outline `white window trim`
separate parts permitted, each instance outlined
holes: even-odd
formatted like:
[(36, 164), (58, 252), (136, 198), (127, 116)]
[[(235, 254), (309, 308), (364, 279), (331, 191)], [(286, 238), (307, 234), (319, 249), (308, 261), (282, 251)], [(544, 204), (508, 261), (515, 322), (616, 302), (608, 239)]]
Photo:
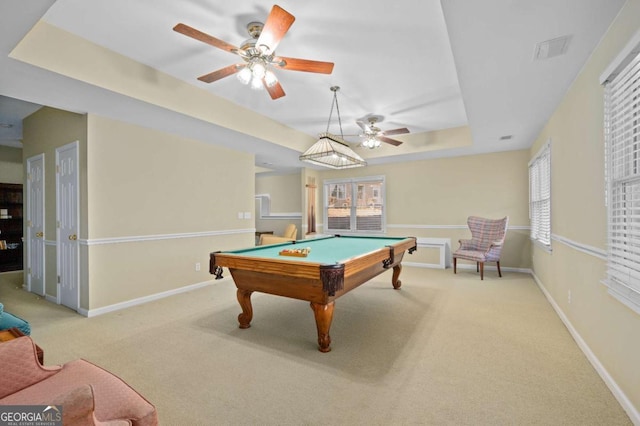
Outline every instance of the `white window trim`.
[[(544, 250), (550, 252), (552, 251), (551, 240), (552, 242), (551, 234), (552, 236), (551, 227), (551, 212), (552, 208), (551, 203), (551, 140), (549, 139), (538, 151), (528, 163), (529, 177), (529, 216), (531, 228), (530, 237), (534, 244), (535, 244)], [(532, 216), (533, 205), (531, 189), (531, 171), (532, 167), (537, 167), (538, 164), (543, 155), (548, 155), (548, 171), (549, 175), (547, 179), (549, 199), (549, 210), (548, 225), (549, 233), (547, 242), (534, 235), (539, 231), (535, 228), (535, 224), (531, 222)]]
[[(338, 233), (348, 235), (377, 235), (386, 234), (386, 212), (387, 208), (386, 185), (385, 175), (375, 175), (377, 176), (372, 176), (353, 178), (344, 178), (323, 180), (323, 190), (324, 194), (323, 205), (323, 221), (324, 223), (323, 232), (329, 234)], [(382, 193), (383, 205), (381, 221), (381, 230), (377, 231), (359, 231), (354, 229), (348, 230), (337, 230), (328, 228), (328, 221), (327, 208), (329, 200), (329, 195), (326, 190), (327, 185), (344, 183), (347, 184), (355, 185), (355, 191), (352, 191), (353, 196), (357, 197), (357, 183), (364, 182), (371, 182), (374, 181), (382, 181)], [(354, 211), (353, 207), (353, 203), (351, 215), (353, 220)]]

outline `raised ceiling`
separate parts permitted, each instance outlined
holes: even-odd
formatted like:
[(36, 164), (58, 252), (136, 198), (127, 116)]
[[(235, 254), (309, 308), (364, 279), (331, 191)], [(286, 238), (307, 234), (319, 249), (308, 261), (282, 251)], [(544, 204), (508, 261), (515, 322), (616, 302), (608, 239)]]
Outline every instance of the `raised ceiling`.
[[(232, 76), (210, 84), (199, 82), (196, 77), (238, 61), (238, 57), (171, 31), (175, 23), (182, 22), (237, 46), (247, 37), (246, 24), (266, 19), (273, 4), (253, 1), (211, 0), (158, 1), (32, 0), (3, 0), (0, 6), (3, 33), (0, 48), (0, 123), (4, 103), (13, 98), (83, 113), (94, 113), (256, 153), (256, 165), (276, 170), (291, 170), (304, 166), (296, 159), (326, 127), (332, 100), (331, 86), (341, 86), (338, 96), (343, 133), (348, 135), (361, 133), (355, 121), (373, 113), (385, 117), (379, 125), (383, 130), (407, 126), (412, 134), (396, 136), (404, 145), (370, 150), (358, 147), (358, 138), (347, 138), (370, 164), (526, 148), (530, 146), (623, 4), (625, 0), (544, 0), (533, 2), (522, 0), (448, 0), (348, 1), (301, 2), (285, 0), (276, 3), (297, 18), (276, 51), (285, 56), (335, 62), (332, 75), (275, 70), (287, 96), (273, 101), (265, 91), (253, 91)], [(544, 60), (534, 60), (536, 44), (568, 35), (566, 53)], [(339, 134), (335, 112), (329, 131)]]

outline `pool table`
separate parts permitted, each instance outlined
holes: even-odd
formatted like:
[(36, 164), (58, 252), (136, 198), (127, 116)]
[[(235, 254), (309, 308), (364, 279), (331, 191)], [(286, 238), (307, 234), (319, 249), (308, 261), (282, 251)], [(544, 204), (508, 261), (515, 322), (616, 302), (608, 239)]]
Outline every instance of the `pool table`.
[[(253, 315), (251, 295), (254, 291), (288, 297), (310, 302), (315, 318), (317, 328), (319, 351), (328, 353), (331, 349), (330, 327), (332, 322), (335, 300), (388, 269), (393, 269), (391, 281), (394, 289), (399, 289), (401, 285), (399, 278), (404, 251), (411, 253), (417, 249), (416, 238), (337, 236), (300, 240), (292, 243), (274, 244), (239, 250), (214, 252), (210, 254), (210, 273), (216, 275), (216, 279), (222, 278), (223, 267), (228, 267), (237, 288), (237, 298), (243, 313), (238, 315), (239, 328), (249, 328)], [(308, 248), (310, 253), (305, 257), (281, 254), (281, 252)]]

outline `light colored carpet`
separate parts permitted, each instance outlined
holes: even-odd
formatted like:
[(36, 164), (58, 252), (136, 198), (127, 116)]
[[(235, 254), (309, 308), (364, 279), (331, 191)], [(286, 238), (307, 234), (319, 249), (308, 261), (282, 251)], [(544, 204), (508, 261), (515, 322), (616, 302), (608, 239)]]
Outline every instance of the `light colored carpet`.
[(236, 318), (240, 311), (233, 283), (225, 269), (225, 279), (205, 288), (128, 309), (88, 319), (21, 289), (21, 274), (0, 274), (0, 298), (7, 310), (30, 321), (33, 339), (44, 349), (45, 364), (57, 364), (83, 357), (117, 374), (157, 406), (162, 425), (319, 425), (631, 425), (628, 417), (572, 339), (530, 275), (506, 272), (501, 279), (491, 270), (482, 282), (474, 271), (435, 270), (405, 267), (401, 273), (402, 290), (392, 290), (389, 271), (337, 300), (331, 332), (332, 352), (324, 354), (317, 350), (314, 316), (307, 302), (253, 293), (254, 318), (250, 329), (240, 330)]

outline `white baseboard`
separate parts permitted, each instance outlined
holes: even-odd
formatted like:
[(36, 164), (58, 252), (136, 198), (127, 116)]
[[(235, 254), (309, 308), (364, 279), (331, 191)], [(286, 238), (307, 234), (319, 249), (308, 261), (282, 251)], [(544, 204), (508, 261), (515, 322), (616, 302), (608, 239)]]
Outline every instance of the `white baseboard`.
[(95, 309), (88, 310), (80, 308), (77, 312), (86, 317), (93, 317), (104, 314), (139, 305), (164, 298), (198, 289), (206, 286), (213, 285), (214, 281), (210, 280), (204, 282), (198, 283), (175, 289), (138, 298), (115, 304)]
[(560, 307), (555, 301), (534, 272), (532, 270), (531, 274), (537, 284), (572, 336), (579, 347), (625, 411), (634, 425), (640, 425), (640, 413), (628, 398), (596, 356), (578, 332), (573, 326), (569, 319), (564, 313)]

